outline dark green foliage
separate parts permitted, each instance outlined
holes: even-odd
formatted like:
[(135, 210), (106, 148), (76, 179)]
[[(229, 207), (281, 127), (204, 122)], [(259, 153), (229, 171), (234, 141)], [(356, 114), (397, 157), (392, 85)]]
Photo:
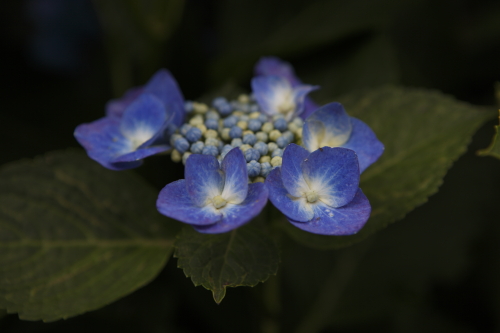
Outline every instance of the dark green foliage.
[(17, 312), (22, 319), (51, 321), (72, 316), (101, 307), (137, 289), (152, 280), (165, 265), (172, 251), (176, 230), (155, 210), (156, 191), (132, 173), (107, 171), (80, 151), (64, 151), (51, 153), (39, 158), (9, 164), (0, 169), (0, 307), (10, 312)]
[(183, 269), (187, 277), (191, 277), (193, 283), (197, 286), (201, 285), (213, 292), (214, 300), (219, 304), (226, 294), (226, 287), (247, 286), (255, 286), (260, 282), (264, 282), (271, 275), (276, 274), (279, 262), (279, 253), (275, 243), (268, 235), (256, 228), (249, 225), (237, 229), (227, 233), (212, 235), (200, 234), (190, 227), (185, 227), (179, 235), (176, 245), (175, 257), (179, 258), (178, 266)]

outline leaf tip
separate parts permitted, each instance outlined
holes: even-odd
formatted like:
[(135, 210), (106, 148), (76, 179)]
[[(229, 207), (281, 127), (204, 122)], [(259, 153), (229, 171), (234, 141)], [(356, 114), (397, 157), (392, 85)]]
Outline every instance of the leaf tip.
[(217, 288), (213, 290), (213, 295), (214, 299), (217, 304), (220, 304), (224, 297), (225, 297), (226, 291), (226, 287), (221, 287), (223, 288)]

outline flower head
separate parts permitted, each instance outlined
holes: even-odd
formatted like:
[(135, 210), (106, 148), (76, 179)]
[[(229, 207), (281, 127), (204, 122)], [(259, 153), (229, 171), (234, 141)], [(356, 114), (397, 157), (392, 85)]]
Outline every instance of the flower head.
[(74, 136), (86, 150), (89, 156), (108, 169), (121, 170), (137, 167), (142, 163), (142, 158), (166, 151), (170, 148), (168, 141), (171, 133), (183, 123), (185, 116), (184, 101), (175, 81), (168, 71), (160, 70), (153, 77), (146, 86), (139, 88), (127, 93), (121, 100), (116, 100), (108, 103), (106, 116), (93, 122), (79, 125), (75, 130)]
[(371, 208), (367, 198), (359, 188), (359, 170), (358, 161), (355, 151), (343, 148), (321, 148), (311, 153), (301, 147), (291, 143), (284, 151), (282, 164), (281, 168), (273, 169), (266, 180), (269, 192), (269, 199), (287, 218), (294, 226), (309, 232), (327, 235), (348, 235), (353, 234), (360, 230), (369, 218)]
[(340, 103), (335, 102), (325, 105), (314, 112), (305, 120), (302, 135), (303, 145), (308, 151), (312, 152), (322, 147), (344, 147), (355, 151), (359, 160), (360, 173), (380, 157), (384, 150), (384, 146), (377, 138), (375, 134), (368, 125), (356, 118), (348, 116), (344, 108)]
[(232, 230), (248, 222), (254, 217), (259, 214), (267, 202), (268, 192), (264, 184), (259, 182), (248, 184), (247, 166), (244, 155), (239, 148), (234, 148), (226, 154), (221, 164), (213, 155), (192, 154), (186, 161), (185, 179), (170, 183), (161, 190), (157, 202), (157, 207), (160, 213), (191, 225), (198, 231), (204, 233), (220, 233)]

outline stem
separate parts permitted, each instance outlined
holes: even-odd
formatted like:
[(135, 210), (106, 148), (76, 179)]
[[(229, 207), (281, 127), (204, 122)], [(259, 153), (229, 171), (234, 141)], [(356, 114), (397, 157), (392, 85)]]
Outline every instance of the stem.
[(280, 282), (278, 276), (271, 276), (263, 285), (263, 301), (265, 309), (265, 316), (262, 321), (261, 326), (261, 331), (264, 333), (279, 333), (280, 331), (279, 319), (281, 312)]
[(357, 268), (360, 261), (367, 251), (373, 241), (369, 240), (361, 244), (355, 249), (349, 249), (344, 251), (339, 254), (337, 261), (329, 276), (328, 276), (315, 301), (310, 308), (309, 312), (305, 316), (294, 333), (310, 333), (319, 332), (328, 325), (328, 323), (338, 304), (343, 292)]

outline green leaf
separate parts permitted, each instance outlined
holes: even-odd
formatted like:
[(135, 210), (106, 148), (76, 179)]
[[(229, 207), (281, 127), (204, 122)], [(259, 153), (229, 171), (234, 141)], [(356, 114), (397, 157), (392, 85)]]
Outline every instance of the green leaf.
[(3, 166), (0, 170), (0, 307), (11, 313), (18, 312), (21, 319), (51, 321), (69, 317), (102, 307), (128, 294), (151, 281), (165, 265), (173, 250), (176, 223), (172, 225), (155, 210), (157, 192), (132, 172), (118, 172), (105, 169), (79, 151), (59, 151), (31, 160), (24, 160)]
[[(481, 156), (491, 156), (500, 159), (500, 143), (498, 139), (498, 133), (500, 126), (495, 126), (495, 134), (489, 147), (486, 148), (479, 151), (478, 150), (478, 155)], [(499, 119), (500, 121), (500, 117), (499, 115)], [(500, 109), (499, 112), (500, 114)]]
[(318, 248), (338, 248), (347, 246), (360, 241), (391, 223), (400, 219), (416, 207), (426, 202), (428, 197), (437, 191), (445, 174), (452, 164), (466, 149), (472, 135), (481, 124), (492, 117), (492, 112), (459, 101), (435, 91), (389, 87), (354, 94), (339, 98), (350, 115), (358, 118), (369, 124), (385, 146), (385, 151), (381, 158), (362, 174), (360, 186), (372, 204), (372, 214), (365, 227), (357, 235), (337, 237), (324, 236), (307, 233), (295, 228), (288, 223), (281, 224), (293, 238), (306, 245)]
[(260, 230), (250, 225), (248, 225), (227, 233), (212, 235), (198, 233), (192, 227), (187, 227), (179, 234), (176, 244), (176, 250), (174, 256), (178, 258), (178, 267), (182, 268), (187, 277), (190, 277), (196, 286), (200, 285), (212, 291), (215, 302), (220, 303), (226, 294), (226, 287), (249, 286), (254, 286), (260, 282), (264, 282), (271, 275), (276, 275), (279, 262), (279, 254), (277, 246), (269, 236)]

